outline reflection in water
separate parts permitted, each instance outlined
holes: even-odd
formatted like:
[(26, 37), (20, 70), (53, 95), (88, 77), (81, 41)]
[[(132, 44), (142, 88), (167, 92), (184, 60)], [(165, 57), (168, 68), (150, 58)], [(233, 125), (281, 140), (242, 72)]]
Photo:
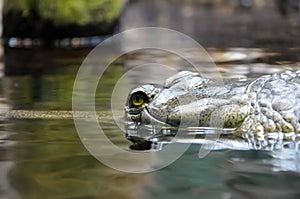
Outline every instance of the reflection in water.
[(3, 198), (12, 198), (19, 199), (20, 197), (18, 192), (11, 186), (10, 181), (8, 174), (10, 171), (14, 166), (15, 165), (14, 162), (10, 161), (7, 161), (1, 160), (0, 165), (0, 188), (1, 186), (0, 193), (0, 197)]
[[(247, 152), (232, 151), (227, 154), (229, 163), (225, 171), (226, 179), (226, 184), (228, 188), (236, 198), (299, 198), (300, 192), (298, 188), (299, 184), (299, 167), (300, 163), (299, 154), (289, 151), (291, 155), (274, 159), (274, 154), (270, 154), (266, 152), (249, 151)], [(282, 152), (278, 152), (287, 154), (287, 151)]]
[[(0, 172), (0, 196), (11, 198), (120, 198), (200, 198), (254, 198), (264, 194), (278, 197), (284, 195), (285, 199), (299, 196), (297, 189), (299, 178), (299, 160), (288, 158), (296, 155), (287, 156), (287, 150), (281, 153), (227, 149), (221, 147), (210, 153), (205, 159), (198, 159), (200, 145), (194, 144), (178, 161), (159, 171), (142, 175), (137, 175), (121, 173), (106, 167), (93, 158), (86, 150), (79, 139), (71, 119), (19, 119), (7, 118), (1, 120), (0, 129)], [(68, 54), (65, 59), (61, 59), (60, 52), (54, 50), (51, 54), (51, 62), (47, 68), (39, 69), (39, 62), (31, 63), (33, 73), (21, 74), (21, 63), (7, 62), (7, 67), (15, 65), (16, 74), (11, 73), (1, 80), (1, 110), (14, 109), (26, 109), (30, 111), (65, 110), (70, 111), (74, 77), (83, 58), (79, 58), (77, 52)], [(299, 50), (271, 51), (264, 49), (210, 49), (210, 53), (216, 61), (220, 71), (226, 78), (233, 77), (254, 77), (269, 73), (290, 69), (294, 70), (299, 69)], [(142, 51), (128, 54), (123, 57), (123, 62), (117, 61), (104, 75), (95, 98), (97, 106), (97, 110), (103, 114), (110, 111), (111, 104), (110, 97), (116, 83), (124, 73), (132, 68), (150, 60), (155, 60), (179, 70), (183, 69), (188, 65), (179, 58), (173, 55), (159, 51)], [(122, 149), (127, 150), (130, 142), (125, 139), (123, 132), (116, 126), (112, 117), (107, 114), (100, 122), (102, 127), (110, 139)], [(155, 81), (161, 80), (161, 76), (157, 75), (157, 71), (153, 71), (147, 68), (142, 68), (127, 78), (123, 87), (129, 89), (148, 80)], [(199, 59), (196, 54), (190, 53), (195, 60)], [(274, 191), (273, 187), (277, 189), (280, 194)], [(24, 64), (25, 68), (30, 66)]]
[[(51, 198), (78, 198), (82, 197), (95, 198), (133, 198), (131, 195), (136, 195), (134, 198), (139, 198), (139, 194), (145, 195), (134, 190), (139, 186), (143, 186), (147, 181), (143, 175), (126, 175), (113, 170), (106, 167), (90, 156), (81, 143), (74, 128), (73, 121), (69, 120), (60, 121), (56, 120), (17, 120), (13, 121), (13, 125), (7, 128), (9, 132), (18, 132), (10, 136), (9, 140), (16, 140), (19, 142), (10, 148), (12, 155), (11, 159), (16, 163), (10, 168), (8, 175), (10, 179), (5, 181), (8, 183), (22, 195), (22, 198), (40, 198), (44, 196)], [(127, 183), (133, 181), (139, 184)], [(112, 140), (117, 140), (120, 138), (112, 138)], [(127, 192), (129, 194), (122, 195)]]
[[(197, 198), (201, 197), (214, 199), (215, 198), (270, 198), (298, 198), (300, 193), (297, 187), (299, 184), (299, 173), (289, 171), (281, 170), (274, 171), (273, 158), (268, 152), (256, 151), (240, 151), (236, 150), (232, 151), (225, 150), (215, 151), (211, 152), (208, 156), (201, 160), (197, 159), (198, 145), (192, 145), (185, 155), (168, 167), (155, 173), (154, 177), (156, 184), (150, 185), (148, 189), (151, 194), (152, 198)], [(293, 162), (294, 166), (300, 164), (299, 160)], [(287, 166), (292, 162), (286, 162)]]

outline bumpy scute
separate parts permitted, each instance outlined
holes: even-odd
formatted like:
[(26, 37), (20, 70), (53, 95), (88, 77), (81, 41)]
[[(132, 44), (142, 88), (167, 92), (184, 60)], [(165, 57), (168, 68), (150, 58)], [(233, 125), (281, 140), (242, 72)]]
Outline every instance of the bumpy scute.
[[(294, 72), (287, 72), (271, 75), (266, 75), (256, 79), (224, 80), (224, 85), (217, 84), (215, 80), (202, 78), (199, 74), (187, 71), (183, 71), (167, 79), (163, 89), (156, 93), (155, 95), (143, 109), (140, 114), (140, 122), (160, 121), (164, 124), (174, 126), (179, 126), (184, 118), (186, 123), (188, 125), (205, 127), (209, 126), (235, 128), (241, 132), (261, 134), (277, 132), (282, 132), (287, 134), (294, 133), (300, 133), (300, 71)], [(186, 121), (196, 121), (190, 123)]]

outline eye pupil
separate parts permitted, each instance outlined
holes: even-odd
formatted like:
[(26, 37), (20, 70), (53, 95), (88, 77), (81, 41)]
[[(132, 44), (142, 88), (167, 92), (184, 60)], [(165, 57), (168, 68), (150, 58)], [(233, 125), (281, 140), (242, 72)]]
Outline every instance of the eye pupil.
[(140, 94), (137, 94), (133, 95), (131, 99), (133, 107), (134, 106), (140, 106), (145, 103), (145, 96), (144, 96)]
[(142, 98), (139, 96), (135, 96), (133, 99), (134, 106), (135, 105), (137, 106), (140, 105), (144, 102)]

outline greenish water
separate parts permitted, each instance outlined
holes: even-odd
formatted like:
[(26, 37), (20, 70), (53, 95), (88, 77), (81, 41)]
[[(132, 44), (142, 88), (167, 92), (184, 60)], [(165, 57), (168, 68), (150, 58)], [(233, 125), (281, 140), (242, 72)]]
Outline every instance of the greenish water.
[[(299, 154), (291, 150), (285, 150), (274, 152), (226, 149), (212, 151), (203, 159), (198, 159), (199, 145), (194, 143), (185, 154), (172, 164), (158, 171), (145, 174), (131, 174), (119, 172), (104, 165), (90, 155), (81, 142), (71, 119), (18, 119), (2, 118), (0, 126), (0, 198), (129, 198), (150, 198), (203, 198), (207, 199), (222, 198), (299, 198), (300, 174), (300, 167)], [(78, 69), (86, 53), (79, 57), (62, 59), (63, 51), (51, 57), (54, 63), (50, 68), (42, 70), (38, 67), (48, 65), (43, 62), (33, 62), (30, 73), (16, 76), (12, 74), (1, 78), (1, 109), (10, 108), (18, 110), (71, 110), (73, 82)], [(220, 66), (220, 70), (225, 77), (249, 76), (255, 77), (263, 74), (277, 72), (288, 69), (294, 70), (299, 69), (299, 62), (298, 51), (292, 50), (284, 53), (260, 49), (227, 49), (219, 50), (215, 49), (210, 51), (214, 58)], [(157, 60), (167, 63), (178, 69), (186, 67), (181, 61), (175, 62), (171, 55), (166, 55), (159, 52), (141, 52), (127, 56), (113, 64), (104, 75), (96, 96), (96, 110), (108, 114), (100, 120), (101, 127), (111, 141), (121, 148), (127, 151), (131, 143), (125, 139), (125, 135), (114, 122), (114, 118), (109, 114), (111, 107), (111, 96), (116, 83), (124, 73), (134, 66), (157, 56)], [(133, 73), (123, 86), (125, 91), (135, 85), (150, 81), (161, 81), (161, 74), (148, 68), (141, 68)], [(22, 66), (23, 62), (7, 63), (6, 67)], [(288, 60), (289, 64), (275, 64), (274, 59)], [(79, 52), (65, 51), (72, 57), (72, 53), (76, 54)], [(294, 60), (289, 59), (294, 56)]]

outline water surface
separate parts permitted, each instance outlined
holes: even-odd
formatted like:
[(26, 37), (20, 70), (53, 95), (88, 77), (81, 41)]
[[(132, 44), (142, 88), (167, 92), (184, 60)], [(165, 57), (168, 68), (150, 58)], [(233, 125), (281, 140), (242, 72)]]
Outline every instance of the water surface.
[[(82, 144), (78, 136), (72, 118), (57, 119), (40, 117), (35, 119), (24, 118), (1, 118), (0, 127), (0, 198), (136, 198), (225, 198), (299, 198), (300, 174), (300, 167), (299, 154), (289, 149), (271, 152), (250, 150), (220, 149), (212, 151), (205, 159), (198, 159), (199, 144), (193, 144), (184, 155), (175, 162), (167, 167), (155, 172), (144, 174), (129, 174), (110, 169), (91, 156)], [(38, 55), (44, 57), (42, 62), (36, 60), (30, 63), (18, 62), (6, 62), (6, 68), (18, 67), (1, 79), (1, 110), (11, 109), (16, 110), (71, 110), (73, 82), (77, 71), (84, 57), (89, 52), (80, 53), (76, 50), (60, 51), (53, 50), (49, 52), (42, 52)], [(283, 71), (300, 69), (299, 59), (299, 50), (293, 49), (282, 51), (278, 51), (267, 49), (237, 49), (209, 49), (210, 55), (215, 59), (220, 71), (225, 78), (233, 78), (255, 77), (265, 74)], [(138, 65), (152, 59), (158, 60), (178, 70), (188, 68), (187, 63), (171, 54), (155, 51), (140, 51), (125, 56), (110, 67), (101, 80), (96, 97), (96, 109), (103, 114), (100, 123), (103, 130), (114, 143), (124, 150), (129, 150), (130, 142), (126, 140), (123, 132), (116, 124), (110, 112), (112, 92), (116, 83), (125, 72)], [(165, 74), (158, 73), (150, 68), (143, 67), (135, 70), (126, 80), (128, 84), (124, 85), (124, 92), (134, 86), (147, 82), (163, 82), (162, 78)], [(21, 56), (18, 51), (11, 50), (7, 57)], [(50, 55), (52, 60), (48, 65), (44, 58)], [(22, 66), (30, 67), (31, 71), (26, 70), (22, 71)], [(196, 54), (193, 59), (197, 60)]]

